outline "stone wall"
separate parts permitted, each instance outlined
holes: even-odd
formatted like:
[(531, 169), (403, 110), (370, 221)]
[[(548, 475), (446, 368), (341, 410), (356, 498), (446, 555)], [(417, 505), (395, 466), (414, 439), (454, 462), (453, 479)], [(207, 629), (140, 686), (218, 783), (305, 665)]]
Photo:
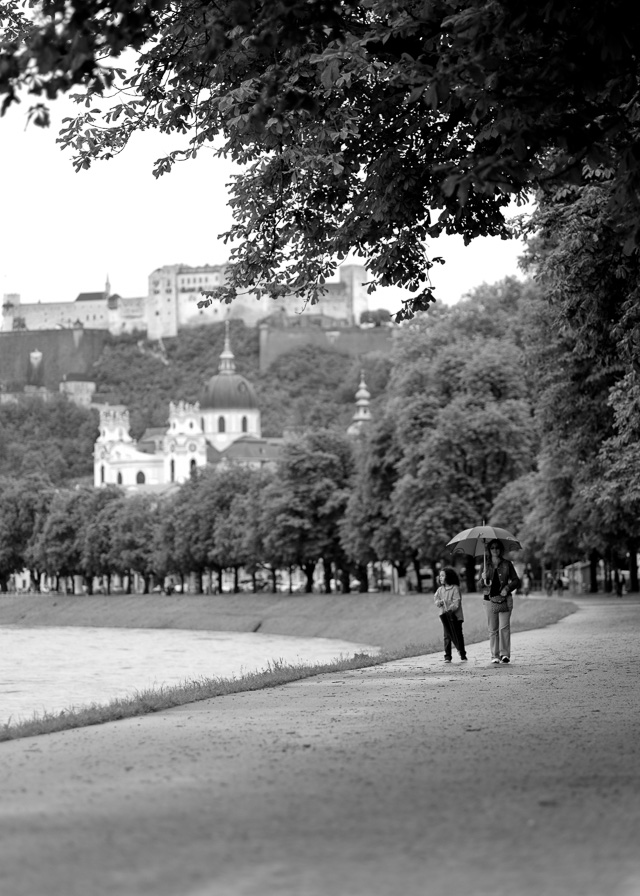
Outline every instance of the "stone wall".
[[(91, 379), (93, 366), (99, 358), (108, 335), (105, 330), (80, 329), (70, 330), (17, 331), (0, 334), (0, 383), (8, 390), (29, 385), (44, 387), (52, 391), (58, 391), (60, 382), (69, 374), (77, 374)], [(34, 352), (42, 356), (36, 370), (32, 361)]]
[(332, 329), (310, 326), (276, 328), (263, 324), (259, 326), (260, 334), (260, 370), (265, 371), (280, 356), (305, 345), (313, 345), (328, 349), (356, 358), (375, 351), (390, 353), (397, 328), (378, 327), (367, 329), (356, 327), (343, 327)]

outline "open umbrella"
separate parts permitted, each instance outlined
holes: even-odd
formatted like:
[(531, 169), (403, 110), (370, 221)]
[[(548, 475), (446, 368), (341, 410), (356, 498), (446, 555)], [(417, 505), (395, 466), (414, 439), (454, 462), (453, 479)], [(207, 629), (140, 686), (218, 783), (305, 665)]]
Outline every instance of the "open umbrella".
[(452, 553), (461, 553), (473, 556), (480, 556), (484, 554), (486, 545), (492, 540), (497, 539), (501, 542), (505, 552), (522, 549), (519, 540), (504, 528), (482, 525), (463, 530), (448, 542), (447, 547), (451, 549)]
[(482, 525), (463, 530), (448, 542), (447, 547), (455, 554), (459, 553), (474, 556), (484, 556), (484, 570), (486, 574), (486, 546), (490, 541), (497, 539), (501, 542), (505, 552), (522, 549), (519, 540), (504, 528)]

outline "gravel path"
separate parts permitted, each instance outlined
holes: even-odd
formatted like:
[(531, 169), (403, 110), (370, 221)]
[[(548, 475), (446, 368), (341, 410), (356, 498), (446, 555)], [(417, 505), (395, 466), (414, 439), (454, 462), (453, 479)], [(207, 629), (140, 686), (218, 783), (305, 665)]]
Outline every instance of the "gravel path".
[(640, 723), (638, 715), (640, 600), (628, 597), (578, 600), (580, 611), (548, 629), (515, 634), (512, 666), (490, 666), (487, 643), (470, 646), (468, 663), (443, 667), (441, 655), (412, 658), (370, 669), (317, 677), (274, 689), (221, 698), (138, 719), (0, 744), (0, 893), (4, 896), (140, 896), (427, 896), (448, 893), (454, 896), (640, 896)]

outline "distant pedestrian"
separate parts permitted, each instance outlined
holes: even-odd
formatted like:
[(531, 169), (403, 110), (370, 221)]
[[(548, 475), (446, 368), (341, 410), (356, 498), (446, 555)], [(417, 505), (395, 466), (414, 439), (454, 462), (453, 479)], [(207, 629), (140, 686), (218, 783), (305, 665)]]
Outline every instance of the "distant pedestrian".
[(491, 662), (509, 664), (511, 655), (510, 628), (510, 620), (513, 607), (513, 593), (520, 585), (520, 581), (512, 562), (504, 558), (504, 549), (501, 541), (495, 539), (488, 543), (487, 550), (489, 557), (483, 577), (484, 596), (490, 640)]
[(444, 661), (449, 664), (452, 659), (452, 642), (458, 651), (462, 662), (467, 660), (462, 626), (464, 619), (460, 586), (460, 580), (455, 570), (450, 567), (445, 567), (440, 572), (438, 577), (439, 585), (434, 597), (435, 604), (439, 611), (444, 637)]
[(531, 584), (532, 582), (531, 577), (528, 571), (525, 571), (523, 575), (522, 582), (522, 586), (523, 596), (527, 597), (531, 591)]
[(614, 581), (615, 589), (617, 597), (622, 597), (623, 591), (624, 580), (616, 568), (614, 575)]
[(545, 589), (547, 596), (551, 597), (553, 593), (554, 581), (553, 576), (551, 572), (547, 572), (545, 578)]

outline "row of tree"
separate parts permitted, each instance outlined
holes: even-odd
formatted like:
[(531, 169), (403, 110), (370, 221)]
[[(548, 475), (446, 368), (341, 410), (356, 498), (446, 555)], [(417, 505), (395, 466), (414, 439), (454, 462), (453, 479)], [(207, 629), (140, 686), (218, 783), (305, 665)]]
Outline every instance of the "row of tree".
[(5, 591), (10, 574), (27, 569), (37, 590), (44, 574), (55, 579), (82, 576), (90, 593), (97, 579), (110, 583), (114, 575), (124, 580), (129, 591), (134, 573), (142, 578), (145, 591), (168, 576), (180, 578), (195, 576), (197, 591), (203, 591), (203, 577), (216, 574), (220, 582), (223, 569), (234, 569), (237, 581), (240, 568), (254, 577), (268, 573), (275, 591), (277, 571), (295, 566), (304, 571), (309, 592), (312, 588), (315, 566), (323, 559), (327, 583), (333, 574), (341, 574), (346, 590), (355, 565), (343, 548), (341, 535), (354, 461), (354, 444), (342, 434), (335, 431), (316, 431), (288, 444), (276, 470), (250, 469), (232, 466), (200, 471), (173, 493), (160, 498), (146, 494), (125, 494), (117, 488), (56, 488), (40, 474), (21, 480), (0, 480), (0, 587)]
[[(451, 307), (437, 307), (401, 329), (386, 390), (380, 395), (371, 424), (358, 440), (347, 439), (342, 428), (312, 428), (286, 444), (276, 469), (252, 471), (230, 467), (202, 472), (165, 499), (94, 489), (55, 489), (39, 476), (4, 481), (0, 488), (0, 576), (26, 567), (39, 574), (98, 576), (136, 572), (146, 581), (169, 574), (202, 576), (228, 568), (270, 572), (294, 566), (304, 570), (309, 588), (318, 563), (324, 563), (327, 586), (333, 577), (341, 578), (346, 591), (354, 574), (366, 588), (366, 565), (373, 561), (392, 562), (401, 577), (413, 567), (420, 585), (420, 570), (450, 559), (445, 544), (459, 529), (487, 520), (514, 530), (525, 546), (524, 559), (533, 565), (557, 567), (576, 560), (591, 561), (594, 587), (596, 564), (603, 558), (608, 570), (629, 569), (631, 589), (636, 590), (640, 477), (636, 311), (621, 273), (588, 254), (585, 227), (595, 214), (570, 216), (567, 202), (567, 220), (552, 216), (530, 243), (529, 260), (540, 281), (511, 280), (477, 289), (469, 299)], [(551, 253), (566, 253), (566, 273), (562, 281), (549, 281), (545, 266)], [(608, 327), (595, 327), (592, 314), (599, 295), (611, 316)], [(581, 284), (587, 276), (592, 283), (592, 299), (586, 303)], [(609, 257), (629, 270), (633, 260), (616, 259), (612, 246)], [(473, 562), (467, 567), (468, 587), (473, 588)], [(578, 202), (592, 201), (582, 192)]]

